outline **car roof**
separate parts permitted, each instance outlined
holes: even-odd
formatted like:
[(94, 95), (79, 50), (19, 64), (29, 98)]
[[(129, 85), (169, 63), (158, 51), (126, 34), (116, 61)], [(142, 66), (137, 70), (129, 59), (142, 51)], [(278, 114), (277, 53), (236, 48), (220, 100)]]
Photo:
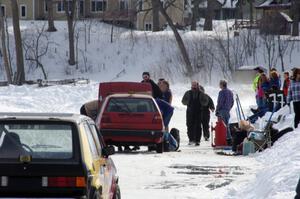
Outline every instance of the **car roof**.
[(136, 98), (142, 98), (153, 99), (153, 97), (151, 95), (147, 94), (113, 94), (111, 95), (110, 95), (106, 98), (114, 98), (112, 97), (119, 98), (125, 97)]
[(0, 112), (0, 120), (34, 120), (38, 121), (42, 120), (46, 121), (49, 120), (53, 121), (54, 120), (66, 121), (71, 122), (80, 123), (87, 120), (91, 120), (91, 119), (83, 115), (71, 113), (43, 113), (25, 112)]

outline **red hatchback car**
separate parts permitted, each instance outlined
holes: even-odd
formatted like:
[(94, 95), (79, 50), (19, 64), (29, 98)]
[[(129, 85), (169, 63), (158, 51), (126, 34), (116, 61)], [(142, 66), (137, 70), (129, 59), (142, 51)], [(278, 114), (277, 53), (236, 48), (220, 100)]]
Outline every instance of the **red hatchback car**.
[[(147, 93), (149, 88), (147, 84), (141, 83), (122, 83), (122, 85), (129, 84), (127, 88), (132, 87), (128, 92), (119, 91), (114, 93), (121, 93), (108, 95), (104, 98), (102, 98), (100, 111), (96, 121), (96, 123), (102, 134), (106, 143), (117, 146), (151, 146), (155, 145), (158, 153), (163, 153), (163, 136), (164, 128), (162, 116), (158, 106), (152, 96), (148, 94), (129, 94), (134, 92), (134, 87), (139, 87), (137, 93)], [(120, 83), (109, 83), (112, 88)], [(142, 90), (141, 87), (146, 89)]]

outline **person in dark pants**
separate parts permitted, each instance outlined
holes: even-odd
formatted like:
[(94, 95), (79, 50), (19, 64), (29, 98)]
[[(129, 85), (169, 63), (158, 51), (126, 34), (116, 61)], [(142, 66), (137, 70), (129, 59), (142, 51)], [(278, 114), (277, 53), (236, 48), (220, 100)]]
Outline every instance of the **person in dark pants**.
[(200, 86), (200, 90), (207, 96), (208, 100), (208, 105), (203, 107), (201, 119), (201, 123), (205, 140), (206, 141), (208, 141), (210, 136), (209, 126), (210, 120), (210, 112), (214, 112), (215, 110), (214, 102), (213, 101), (211, 97), (205, 93), (205, 91), (204, 87)]
[(287, 102), (289, 103), (293, 102), (295, 115), (294, 122), (294, 127), (297, 128), (299, 124), (300, 120), (300, 68), (298, 68), (293, 71), (293, 75), (292, 80), (288, 92)]
[(296, 195), (294, 199), (300, 199), (300, 180), (299, 178), (298, 184), (296, 190)]
[(150, 73), (148, 72), (143, 72), (142, 77), (143, 77), (143, 81), (142, 79), (141, 83), (150, 83), (152, 88), (152, 94), (153, 98), (157, 98), (162, 99), (162, 93), (159, 87), (150, 77)]
[(186, 118), (187, 132), (189, 139), (189, 145), (195, 143), (196, 147), (200, 145), (202, 131), (201, 130), (201, 116), (202, 116), (201, 112), (203, 108), (204, 107), (208, 105), (208, 99), (206, 95), (199, 89), (199, 83), (195, 81), (192, 82), (191, 90), (187, 91), (184, 95), (182, 99), (182, 104), (187, 105)]
[(234, 104), (233, 94), (232, 91), (227, 88), (227, 81), (225, 80), (221, 80), (219, 85), (221, 90), (219, 93), (218, 98), (217, 106), (216, 111), (216, 116), (221, 118), (223, 120), (227, 127), (227, 131), (226, 135), (227, 141), (230, 145), (231, 143), (231, 135), (229, 127), (230, 112)]

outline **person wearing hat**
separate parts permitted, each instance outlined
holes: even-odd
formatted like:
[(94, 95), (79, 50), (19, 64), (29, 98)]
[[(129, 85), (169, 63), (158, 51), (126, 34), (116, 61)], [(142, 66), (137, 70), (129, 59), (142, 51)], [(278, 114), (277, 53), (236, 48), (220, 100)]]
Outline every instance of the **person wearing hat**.
[(143, 72), (142, 77), (144, 79), (140, 82), (145, 83), (150, 83), (152, 88), (152, 94), (153, 98), (157, 98), (161, 99), (162, 97), (162, 93), (159, 87), (150, 77), (150, 73), (148, 72)]

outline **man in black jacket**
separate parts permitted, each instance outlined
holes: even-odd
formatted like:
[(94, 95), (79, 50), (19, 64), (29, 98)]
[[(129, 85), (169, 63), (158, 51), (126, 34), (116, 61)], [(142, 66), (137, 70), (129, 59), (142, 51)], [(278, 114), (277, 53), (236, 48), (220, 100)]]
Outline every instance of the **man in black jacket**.
[(210, 120), (210, 111), (214, 112), (215, 110), (215, 106), (213, 101), (211, 97), (205, 93), (205, 91), (204, 87), (200, 86), (200, 90), (205, 94), (208, 99), (208, 105), (203, 107), (202, 113), (201, 122), (202, 127), (205, 140), (206, 141), (208, 141), (210, 136), (209, 126)]
[(187, 105), (186, 118), (187, 132), (189, 140), (189, 145), (195, 143), (196, 147), (200, 145), (202, 131), (201, 128), (201, 119), (202, 115), (201, 113), (204, 107), (208, 105), (208, 99), (206, 95), (199, 89), (199, 83), (195, 81), (192, 82), (191, 90), (188, 90), (184, 95), (182, 99), (182, 104)]
[(142, 83), (150, 83), (152, 87), (152, 94), (153, 98), (157, 98), (162, 99), (162, 93), (159, 87), (150, 77), (150, 73), (148, 72), (143, 72), (142, 76), (143, 78)]

